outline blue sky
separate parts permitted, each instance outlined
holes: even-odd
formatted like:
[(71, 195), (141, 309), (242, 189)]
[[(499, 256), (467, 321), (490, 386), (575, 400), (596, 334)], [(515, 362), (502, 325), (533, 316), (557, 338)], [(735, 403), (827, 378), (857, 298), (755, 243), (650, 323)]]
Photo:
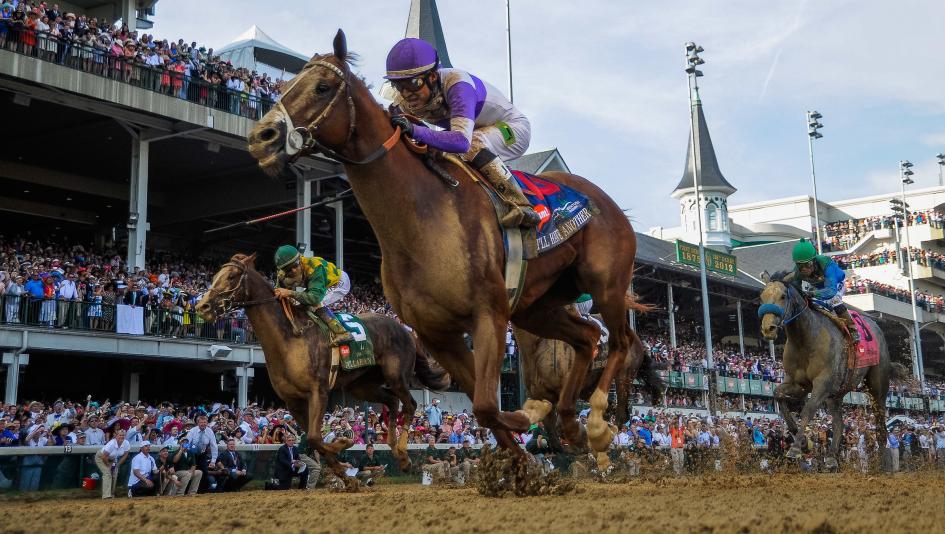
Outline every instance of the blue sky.
[[(938, 169), (934, 155), (945, 148), (945, 2), (929, 0), (841, 0), (760, 2), (751, 0), (685, 2), (512, 0), (514, 101), (533, 122), (532, 151), (558, 146), (572, 171), (596, 182), (630, 213), (638, 230), (678, 224), (678, 205), (669, 196), (683, 172), (688, 132), (688, 109), (683, 44), (690, 39), (705, 47), (701, 94), (722, 173), (739, 191), (730, 198), (730, 205), (811, 192), (804, 111), (817, 108), (824, 116), (824, 138), (815, 143), (819, 195), (825, 201), (897, 190), (898, 160), (909, 159), (916, 163), (916, 187), (937, 185)], [(243, 0), (159, 1), (153, 34), (159, 37), (190, 40), (220, 48), (255, 23), (277, 41), (302, 53), (327, 52), (337, 27), (346, 30), (349, 48), (362, 54), (360, 71), (379, 88), (388, 48), (404, 34), (410, 0), (286, 0), (276, 3)], [(452, 62), (502, 88), (506, 87), (505, 0), (439, 0), (438, 6)]]

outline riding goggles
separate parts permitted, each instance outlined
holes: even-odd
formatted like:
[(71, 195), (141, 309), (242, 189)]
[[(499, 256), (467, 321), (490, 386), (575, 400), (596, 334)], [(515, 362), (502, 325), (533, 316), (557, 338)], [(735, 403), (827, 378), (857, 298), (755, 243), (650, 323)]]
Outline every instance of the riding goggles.
[(399, 92), (418, 92), (426, 83), (425, 79), (421, 76), (403, 79), (391, 80), (392, 86)]

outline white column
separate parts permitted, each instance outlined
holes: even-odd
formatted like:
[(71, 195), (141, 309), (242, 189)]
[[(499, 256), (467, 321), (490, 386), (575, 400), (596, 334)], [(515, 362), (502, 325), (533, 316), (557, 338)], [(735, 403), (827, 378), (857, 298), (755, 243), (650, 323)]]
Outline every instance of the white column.
[(344, 270), (344, 246), (343, 242), (344, 236), (344, 225), (343, 202), (339, 200), (331, 204), (331, 206), (335, 211), (335, 234), (334, 238), (335, 242), (335, 263), (339, 269)]
[[(296, 212), (296, 244), (304, 244), (305, 248), (302, 252), (302, 256), (311, 257), (313, 253), (311, 223), (311, 209), (307, 209)], [(299, 208), (307, 206), (311, 203), (311, 182), (303, 176), (297, 179), (297, 200), (296, 207)]]
[(5, 389), (4, 402), (9, 405), (16, 405), (18, 397), (19, 378), (21, 367), (29, 364), (29, 354), (23, 353), (11, 352), (2, 354), (2, 362), (7, 368), (6, 385)]
[(769, 340), (769, 353), (772, 358), (776, 358), (776, 354), (774, 342), (772, 339), (770, 342)]
[(121, 16), (129, 31), (135, 31), (137, 22), (137, 0), (124, 0), (121, 4)]
[(127, 402), (134, 403), (138, 402), (140, 395), (140, 383), (141, 373), (137, 372), (130, 372), (128, 375), (128, 397)]
[[(629, 325), (632, 330), (636, 331), (636, 317), (635, 310), (629, 308), (628, 313), (628, 321)], [(628, 290), (632, 294), (634, 291), (634, 285), (632, 279)]]
[(240, 409), (245, 409), (248, 404), (248, 379), (254, 377), (254, 369), (248, 366), (235, 368), (235, 372), (238, 384), (238, 389), (237, 404)]
[(744, 357), (745, 351), (744, 332), (743, 327), (742, 306), (742, 302), (739, 298), (737, 301), (737, 320), (739, 339), (740, 353)]
[(149, 229), (148, 216), (149, 148), (150, 141), (142, 139), (140, 135), (132, 138), (131, 171), (129, 195), (129, 215), (127, 223), (128, 235), (127, 261), (129, 272), (133, 272), (135, 268), (142, 269), (146, 267), (146, 236)]
[(671, 346), (676, 349), (677, 343), (675, 319), (675, 310), (673, 288), (672, 284), (667, 283), (668, 316), (669, 330)]

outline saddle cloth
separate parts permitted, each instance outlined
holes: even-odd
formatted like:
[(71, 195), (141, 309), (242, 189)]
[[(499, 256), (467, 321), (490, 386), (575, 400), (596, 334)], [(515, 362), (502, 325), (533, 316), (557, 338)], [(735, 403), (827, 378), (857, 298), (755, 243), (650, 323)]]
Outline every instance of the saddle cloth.
[(857, 369), (879, 365), (879, 352), (878, 341), (860, 313), (855, 310), (849, 310), (859, 335), (860, 340), (854, 347), (845, 323), (835, 314), (817, 305), (815, 308), (831, 320), (840, 330), (845, 337), (850, 348), (847, 364), (847, 369)]
[[(345, 313), (335, 313), (338, 320), (351, 335), (354, 340), (353, 342), (332, 348), (332, 367), (340, 365), (341, 369), (349, 371), (377, 364), (372, 343), (367, 335), (367, 330), (361, 319), (354, 315)], [(320, 320), (313, 318), (323, 335), (330, 339), (331, 333), (327, 326)]]
[(551, 180), (519, 171), (511, 171), (524, 194), (531, 202), (541, 219), (537, 227), (537, 251), (539, 255), (558, 246), (579, 231), (598, 211), (596, 207), (586, 196), (573, 189), (557, 183)]
[[(519, 171), (512, 171), (513, 176), (541, 219), (537, 228), (527, 229), (501, 227), (506, 254), (505, 271), (506, 288), (510, 310), (514, 311), (523, 288), (527, 261), (563, 243), (585, 226), (592, 216), (600, 213), (592, 201), (577, 191), (547, 179)], [(455, 162), (462, 165), (470, 176), (483, 187), (493, 204), (498, 219), (502, 218), (509, 210), (487, 180), (478, 179), (478, 173), (457, 158)]]

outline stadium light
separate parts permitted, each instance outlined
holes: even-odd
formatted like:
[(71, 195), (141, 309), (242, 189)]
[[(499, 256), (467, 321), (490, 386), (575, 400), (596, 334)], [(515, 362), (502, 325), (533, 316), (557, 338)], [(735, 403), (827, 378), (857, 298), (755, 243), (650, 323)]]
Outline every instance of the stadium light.
[(819, 221), (819, 208), (813, 150), (813, 140), (822, 138), (823, 136), (818, 130), (824, 126), (818, 121), (824, 117), (817, 111), (806, 111), (807, 120), (810, 168), (813, 188), (815, 228), (814, 236), (818, 253), (822, 253), (822, 246), (821, 229)]
[(906, 242), (905, 247), (905, 258), (908, 271), (908, 278), (913, 319), (913, 371), (924, 395), (925, 386), (920, 330), (915, 292), (915, 282), (912, 264), (908, 209), (905, 199), (905, 186), (913, 184), (914, 180), (910, 177), (915, 174), (911, 169), (914, 165), (906, 159), (899, 162), (901, 192), (900, 203), (905, 231)]
[(943, 182), (943, 169), (945, 169), (945, 154), (939, 152), (936, 156), (939, 167), (939, 186), (945, 185), (945, 182)]
[(700, 168), (697, 164), (697, 151), (698, 143), (696, 129), (696, 120), (698, 93), (698, 83), (697, 78), (704, 75), (696, 67), (706, 62), (698, 55), (705, 50), (693, 42), (685, 43), (687, 83), (689, 95), (691, 142), (691, 160), (693, 179), (693, 186), (695, 195), (699, 238), (698, 242), (701, 291), (701, 299), (703, 310), (703, 326), (706, 348), (706, 359), (709, 370), (709, 386), (708, 390), (710, 415), (715, 416), (717, 412), (717, 375), (714, 361), (707, 280), (704, 239), (703, 230), (703, 215), (700, 185)]

